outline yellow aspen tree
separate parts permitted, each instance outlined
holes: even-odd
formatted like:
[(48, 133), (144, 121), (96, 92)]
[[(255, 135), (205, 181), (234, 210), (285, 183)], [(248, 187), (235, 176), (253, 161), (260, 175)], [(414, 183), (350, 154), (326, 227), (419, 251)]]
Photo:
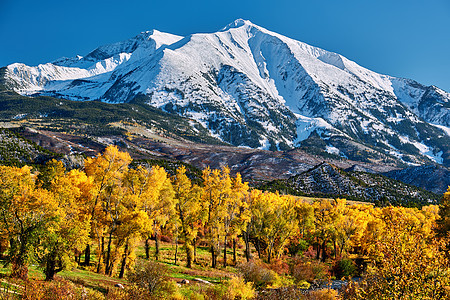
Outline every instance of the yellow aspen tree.
[[(228, 201), (226, 207), (227, 214), (224, 221), (225, 237), (229, 236), (232, 240), (233, 244), (233, 263), (236, 264), (237, 262), (236, 248), (237, 246), (237, 238), (242, 232), (246, 225), (250, 220), (250, 212), (248, 208), (248, 204), (246, 200), (249, 195), (249, 187), (247, 182), (242, 182), (242, 178), (239, 172), (232, 180), (232, 184), (231, 201)], [(226, 255), (227, 245), (227, 240), (225, 240), (224, 259), (224, 267), (227, 263)]]
[(231, 181), (229, 168), (226, 167), (221, 170), (216, 169), (212, 171), (208, 168), (204, 170), (202, 175), (204, 187), (204, 203), (207, 214), (206, 230), (211, 251), (212, 261), (212, 267), (216, 269), (217, 263), (217, 258), (220, 252), (220, 247), (221, 237), (224, 233), (224, 225), (223, 220), (226, 214), (225, 207), (225, 203), (230, 196), (231, 192)]
[(130, 171), (127, 177), (127, 183), (132, 193), (138, 197), (139, 201), (139, 208), (147, 214), (148, 219), (147, 226), (144, 227), (141, 232), (145, 239), (146, 243), (146, 251), (147, 259), (149, 256), (149, 247), (148, 242), (153, 234), (155, 238), (155, 256), (158, 261), (159, 257), (159, 249), (160, 229), (174, 216), (175, 208), (173, 188), (169, 177), (163, 168), (158, 166), (154, 166), (150, 168), (139, 166), (135, 169)]
[(390, 207), (381, 208), (378, 218), (384, 225), (384, 229), (379, 232), (380, 237), (373, 241), (370, 254), (372, 265), (359, 283), (353, 283), (344, 297), (350, 299), (448, 299), (450, 295), (448, 288), (450, 282), (448, 260), (440, 249), (442, 245), (439, 240), (434, 238), (432, 229), (434, 221), (427, 218), (427, 211), (414, 208)]
[[(88, 177), (92, 178), (93, 182), (92, 195), (92, 200), (89, 206), (91, 214), (91, 222), (90, 239), (97, 239), (99, 257), (97, 271), (100, 271), (102, 257), (104, 250), (104, 233), (105, 229), (103, 220), (101, 220), (104, 216), (102, 204), (102, 200), (113, 192), (116, 187), (120, 186), (124, 175), (127, 171), (128, 167), (132, 160), (128, 153), (119, 151), (116, 146), (111, 145), (106, 148), (103, 153), (93, 158), (87, 158), (85, 161), (85, 171)], [(91, 250), (90, 243), (88, 243), (85, 250), (85, 265), (90, 265)]]
[(267, 244), (267, 259), (269, 264), (273, 256), (279, 257), (281, 254), (289, 238), (295, 233), (298, 228), (298, 225), (296, 221), (297, 217), (296, 207), (297, 201), (293, 196), (281, 196), (277, 194), (270, 193), (266, 205), (270, 207), (270, 209), (264, 218), (264, 222), (265, 224), (263, 232), (263, 239), (265, 239)]
[[(51, 171), (50, 174), (43, 172), (44, 177), (51, 179), (49, 183), (45, 184), (52, 193), (60, 209), (59, 217), (52, 231), (48, 231), (44, 238), (41, 240), (40, 251), (40, 262), (43, 268), (46, 276), (46, 280), (53, 280), (55, 274), (72, 265), (70, 255), (76, 250), (81, 250), (84, 245), (88, 242), (90, 226), (90, 215), (85, 212), (86, 197), (86, 188), (91, 187), (90, 181), (84, 173), (78, 170), (73, 170), (66, 173), (61, 162), (52, 161), (47, 164), (46, 169)], [(61, 170), (55, 173), (54, 170)]]
[(313, 203), (315, 219), (314, 218), (315, 231), (316, 243), (317, 251), (316, 258), (325, 261), (328, 256), (327, 251), (327, 242), (335, 240), (336, 232), (336, 224), (341, 215), (336, 208), (336, 204), (341, 205), (334, 200), (321, 200)]
[(0, 166), (0, 211), (1, 215), (0, 219), (1, 225), (6, 232), (10, 243), (9, 252), (9, 259), (12, 264), (11, 276), (26, 280), (28, 276), (28, 263), (33, 260), (34, 249), (37, 245), (41, 237), (48, 231), (52, 230), (60, 212), (58, 205), (53, 196), (50, 192), (44, 189), (36, 187), (35, 180), (35, 176), (31, 174), (30, 168), (26, 166), (22, 168), (8, 167)]
[(176, 175), (172, 179), (172, 183), (174, 190), (174, 196), (176, 205), (176, 209), (181, 228), (181, 236), (184, 241), (184, 247), (186, 254), (187, 261), (186, 262), (186, 267), (191, 268), (194, 258), (194, 246), (193, 244), (198, 232), (198, 228), (203, 224), (205, 216), (202, 213), (202, 207), (200, 202), (203, 190), (196, 185), (192, 185), (191, 181), (186, 175), (186, 170), (184, 166), (182, 166), (177, 169)]

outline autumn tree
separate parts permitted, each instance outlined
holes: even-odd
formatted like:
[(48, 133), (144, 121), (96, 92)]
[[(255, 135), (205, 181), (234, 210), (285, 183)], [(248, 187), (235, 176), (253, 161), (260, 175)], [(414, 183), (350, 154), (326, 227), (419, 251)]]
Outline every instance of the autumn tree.
[(86, 245), (89, 234), (89, 225), (90, 217), (85, 208), (90, 195), (90, 190), (92, 186), (91, 182), (84, 173), (78, 170), (73, 170), (67, 173), (61, 162), (53, 160), (48, 163), (39, 177), (42, 185), (52, 192), (54, 198), (60, 210), (58, 218), (54, 224), (53, 230), (46, 232), (41, 240), (38, 253), (40, 262), (44, 269), (46, 280), (52, 280), (55, 274), (71, 264), (70, 256), (73, 254), (74, 250), (79, 250)]
[(198, 232), (198, 228), (203, 224), (205, 218), (200, 201), (202, 197), (203, 190), (198, 185), (193, 185), (190, 179), (186, 175), (186, 170), (184, 165), (177, 169), (176, 175), (172, 179), (174, 191), (174, 197), (176, 206), (176, 210), (181, 227), (181, 236), (184, 241), (183, 247), (186, 252), (186, 266), (191, 269), (194, 256), (194, 246), (193, 244)]
[[(104, 238), (103, 234), (105, 229), (104, 226), (104, 208), (110, 206), (114, 192), (121, 187), (121, 182), (126, 172), (131, 161), (131, 157), (128, 153), (119, 151), (116, 146), (108, 146), (103, 153), (93, 158), (87, 158), (85, 161), (85, 171), (88, 177), (92, 178), (93, 182), (92, 195), (92, 200), (89, 204), (91, 223), (90, 237), (97, 240), (99, 254), (98, 271), (100, 271), (101, 259), (104, 249)], [(88, 242), (85, 252), (85, 264), (89, 266), (90, 262), (91, 248)], [(110, 208), (110, 215), (112, 211)]]
[(269, 208), (268, 213), (265, 215), (264, 220), (265, 225), (261, 238), (267, 242), (267, 257), (269, 264), (273, 256), (279, 257), (290, 236), (293, 235), (298, 228), (296, 209), (297, 200), (291, 196), (281, 196), (273, 193), (266, 203)]
[(232, 178), (231, 191), (230, 197), (228, 199), (225, 203), (224, 232), (224, 265), (226, 268), (227, 262), (227, 248), (228, 238), (232, 239), (233, 245), (233, 263), (236, 264), (236, 256), (237, 238), (245, 227), (250, 218), (250, 212), (246, 200), (248, 197), (249, 187), (247, 182), (242, 182), (242, 178), (240, 173), (237, 173), (235, 177)]
[(439, 217), (437, 220), (436, 232), (439, 237), (445, 240), (445, 251), (450, 258), (450, 186), (445, 194), (444, 194), (439, 205)]
[(31, 173), (31, 169), (26, 166), (21, 168), (0, 166), (0, 210), (1, 216), (0, 221), (2, 227), (7, 234), (10, 245), (9, 250), (9, 259), (12, 264), (11, 276), (26, 279), (28, 276), (28, 263), (33, 260), (34, 249), (45, 232), (53, 230), (54, 225), (60, 213), (60, 209), (52, 194), (47, 190), (37, 187), (35, 183), (35, 176)]
[(224, 234), (224, 222), (223, 222), (226, 212), (225, 204), (231, 193), (231, 181), (229, 168), (226, 167), (220, 170), (216, 169), (212, 170), (208, 168), (204, 169), (202, 175), (204, 187), (203, 200), (205, 208), (207, 212), (207, 219), (206, 224), (207, 236), (211, 251), (212, 261), (212, 267), (216, 269), (217, 263), (217, 258), (219, 254), (221, 238)]
[(295, 234), (298, 228), (297, 217), (297, 200), (291, 196), (281, 196), (277, 193), (263, 192), (256, 190), (252, 190), (250, 194), (250, 204), (251, 218), (247, 227), (246, 232), (253, 241), (259, 256), (261, 258), (263, 252), (267, 252), (267, 259), (269, 264), (273, 256), (279, 256), (284, 248), (290, 237)]
[(139, 166), (129, 171), (126, 179), (127, 185), (131, 193), (139, 199), (138, 203), (139, 209), (146, 213), (148, 219), (141, 232), (145, 239), (146, 247), (146, 253), (148, 259), (149, 257), (149, 241), (152, 235), (155, 237), (155, 256), (158, 261), (159, 257), (159, 250), (160, 230), (174, 215), (175, 209), (173, 188), (169, 177), (164, 169), (158, 166), (149, 167)]
[[(376, 234), (371, 234), (368, 238), (374, 237), (368, 252), (372, 262), (371, 266), (360, 282), (351, 284), (345, 294), (345, 299), (448, 299), (450, 295), (448, 288), (450, 284), (448, 260), (440, 250), (442, 246), (439, 240), (434, 238), (433, 229), (433, 219), (426, 216), (433, 211), (425, 210), (421, 211), (415, 208), (387, 207), (378, 211), (378, 221), (382, 224)], [(374, 232), (373, 228), (367, 228)]]
[(327, 253), (327, 243), (329, 242), (336, 241), (337, 235), (337, 224), (342, 215), (337, 207), (340, 207), (345, 204), (345, 200), (335, 199), (337, 200), (325, 200), (317, 201), (313, 203), (314, 211), (315, 219), (314, 217), (315, 236), (316, 240), (317, 254), (316, 258), (325, 261), (328, 256)]

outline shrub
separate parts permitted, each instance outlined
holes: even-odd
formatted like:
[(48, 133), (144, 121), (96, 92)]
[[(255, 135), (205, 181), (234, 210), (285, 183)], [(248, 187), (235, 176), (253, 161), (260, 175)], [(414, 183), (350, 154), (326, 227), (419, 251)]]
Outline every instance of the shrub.
[(81, 299), (94, 300), (101, 300), (105, 299), (105, 297), (101, 292), (91, 289), (87, 288), (83, 288), (83, 295), (86, 295), (86, 297)]
[(293, 299), (304, 299), (304, 296), (301, 290), (294, 286), (289, 286), (291, 287), (284, 287), (276, 289), (273, 289), (261, 291), (256, 299), (261, 300), (277, 300), (284, 299), (288, 300)]
[(300, 289), (309, 289), (311, 286), (311, 284), (306, 281), (303, 280), (297, 283), (297, 287)]
[(274, 271), (279, 275), (284, 275), (289, 273), (289, 265), (284, 261), (280, 259), (273, 259), (271, 263), (267, 267)]
[(239, 267), (240, 272), (246, 282), (252, 282), (257, 289), (264, 288), (274, 285), (279, 279), (277, 273), (271, 270), (264, 264), (261, 262), (251, 261), (244, 264)]
[(251, 282), (247, 282), (247, 283), (242, 279), (244, 278), (233, 276), (227, 283), (227, 290), (228, 298), (231, 300), (243, 300), (252, 299), (255, 295), (255, 291)]
[(204, 298), (202, 299), (214, 300), (218, 299), (225, 300), (247, 300), (255, 298), (255, 291), (253, 287), (251, 282), (245, 283), (241, 277), (234, 276), (229, 280), (223, 284), (219, 285), (212, 285), (203, 290), (202, 295)]
[(87, 292), (81, 288), (77, 287), (72, 283), (66, 280), (58, 279), (60, 280), (46, 281), (30, 281), (26, 282), (23, 294), (21, 299), (28, 300), (36, 300), (40, 299), (51, 300), (62, 300), (83, 299), (83, 295)]
[(338, 293), (336, 290), (330, 289), (321, 289), (323, 290), (319, 290), (311, 291), (306, 297), (306, 299), (311, 300), (333, 300), (337, 299)]
[(290, 268), (290, 274), (294, 277), (296, 282), (306, 281), (311, 282), (315, 280), (326, 280), (329, 275), (329, 268), (326, 264), (319, 261), (314, 260), (310, 261), (307, 261), (303, 259), (298, 258), (292, 261)]
[(336, 262), (334, 266), (334, 273), (337, 279), (338, 278), (349, 277), (354, 276), (357, 270), (356, 264), (350, 259), (345, 258), (337, 261)]
[(128, 279), (133, 285), (127, 289), (128, 294), (134, 297), (160, 296), (175, 293), (176, 289), (176, 284), (172, 281), (169, 280), (169, 270), (167, 266), (153, 261), (144, 261), (140, 260), (137, 264), (133, 272), (128, 275)]

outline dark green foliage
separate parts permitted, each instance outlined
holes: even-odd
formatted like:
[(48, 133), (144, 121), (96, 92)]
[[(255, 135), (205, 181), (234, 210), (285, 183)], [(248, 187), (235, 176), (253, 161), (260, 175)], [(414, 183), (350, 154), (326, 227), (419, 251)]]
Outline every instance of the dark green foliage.
[(14, 129), (10, 129), (0, 128), (0, 164), (10, 166), (15, 166), (20, 167), (26, 165), (37, 167), (54, 158), (58, 159), (62, 157), (62, 155), (54, 153), (41, 147), (33, 142), (24, 138), (17, 133), (20, 130)]
[(301, 255), (302, 254), (307, 250), (310, 245), (306, 240), (300, 239), (298, 241), (292, 242), (288, 245), (288, 251), (291, 256)]
[(351, 277), (356, 275), (357, 267), (354, 261), (352, 260), (347, 258), (343, 258), (335, 262), (334, 268), (333, 270), (336, 277), (336, 278)]
[(298, 190), (293, 187), (285, 180), (279, 179), (280, 180), (275, 180), (268, 182), (266, 182), (258, 186), (257, 188), (265, 191), (274, 192), (272, 193), (278, 192), (281, 194), (288, 194), (298, 196), (306, 196), (306, 193), (304, 193)]
[(37, 125), (37, 129), (43, 129), (51, 131), (93, 136), (116, 135), (123, 135), (126, 131), (110, 126), (109, 123), (124, 121), (136, 123), (145, 127), (154, 129), (164, 135), (176, 138), (181, 137), (196, 142), (214, 144), (225, 144), (217, 139), (210, 136), (207, 130), (200, 125), (196, 126), (196, 130), (192, 129), (190, 122), (196, 122), (173, 114), (171, 114), (145, 104), (147, 97), (138, 95), (131, 103), (109, 104), (96, 101), (72, 101), (43, 96), (31, 98), (22, 96), (12, 91), (0, 90), (0, 121), (11, 121), (17, 119), (33, 120)]

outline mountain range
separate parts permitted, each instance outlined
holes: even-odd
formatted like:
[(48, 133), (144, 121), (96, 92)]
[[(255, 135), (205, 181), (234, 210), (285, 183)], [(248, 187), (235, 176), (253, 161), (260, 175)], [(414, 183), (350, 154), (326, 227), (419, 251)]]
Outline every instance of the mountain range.
[[(183, 37), (155, 30), (144, 32), (128, 40), (99, 47), (86, 55), (60, 59), (36, 66), (15, 63), (3, 68), (1, 82), (9, 89), (26, 96), (47, 96), (79, 101), (99, 101), (112, 104), (131, 103), (145, 104), (182, 117), (192, 128), (230, 145), (271, 150), (286, 150), (297, 148), (357, 161), (390, 164), (398, 166), (415, 166), (427, 164), (450, 166), (450, 94), (434, 86), (425, 86), (413, 80), (379, 74), (363, 67), (339, 54), (327, 51), (267, 30), (246, 20), (238, 19), (217, 32), (193, 34)], [(51, 117), (52, 111), (42, 111), (41, 115)], [(15, 118), (19, 119), (24, 116), (18, 114)]]

